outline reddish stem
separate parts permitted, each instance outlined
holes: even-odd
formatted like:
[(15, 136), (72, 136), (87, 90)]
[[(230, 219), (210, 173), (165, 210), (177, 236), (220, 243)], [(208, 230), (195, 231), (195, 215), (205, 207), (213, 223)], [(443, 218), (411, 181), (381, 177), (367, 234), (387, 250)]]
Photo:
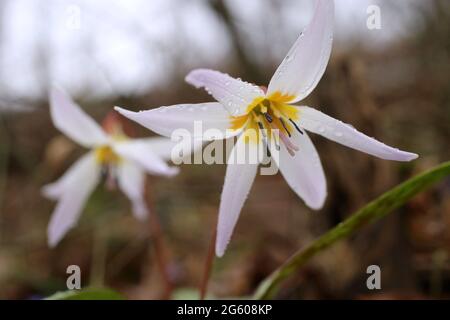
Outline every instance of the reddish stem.
[(217, 231), (217, 222), (215, 219), (214, 223), (213, 230), (210, 241), (207, 256), (205, 262), (205, 264), (203, 276), (200, 288), (200, 300), (204, 300), (206, 296), (209, 279), (210, 277), (213, 264), (215, 255), (215, 246)]
[(168, 249), (165, 243), (160, 220), (156, 212), (155, 211), (155, 207), (151, 198), (148, 192), (150, 188), (148, 181), (147, 180), (146, 187), (147, 190), (146, 195), (147, 205), (150, 211), (149, 216), (149, 221), (150, 235), (151, 241), (153, 245), (155, 254), (156, 262), (161, 273), (164, 283), (164, 289), (161, 299), (170, 299), (173, 289), (173, 285), (169, 270), (170, 263), (168, 258)]

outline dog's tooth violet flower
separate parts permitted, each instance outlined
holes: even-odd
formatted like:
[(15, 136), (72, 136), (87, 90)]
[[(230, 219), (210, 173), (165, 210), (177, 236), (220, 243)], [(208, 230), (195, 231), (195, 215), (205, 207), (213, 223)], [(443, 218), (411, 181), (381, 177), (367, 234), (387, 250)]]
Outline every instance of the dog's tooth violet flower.
[(178, 173), (178, 168), (168, 166), (164, 160), (170, 159), (173, 142), (166, 138), (130, 139), (123, 131), (120, 122), (116, 119), (110, 117), (105, 121), (104, 130), (63, 92), (57, 89), (53, 89), (50, 96), (51, 117), (54, 124), (60, 131), (79, 144), (91, 150), (83, 156), (57, 181), (43, 187), (43, 195), (58, 202), (48, 227), (48, 242), (51, 247), (55, 246), (72, 227), (76, 225), (85, 203), (95, 188), (104, 178), (107, 186), (113, 187), (117, 184), (120, 189), (131, 201), (134, 215), (139, 219), (145, 219), (148, 212), (144, 199), (144, 192), (145, 172), (152, 174), (166, 176), (172, 176)]
[[(247, 144), (252, 149), (267, 143), (268, 132), (277, 132), (278, 137), (279, 159), (274, 159), (287, 182), (296, 194), (311, 208), (319, 209), (323, 206), (326, 196), (326, 182), (321, 163), (318, 155), (306, 132), (312, 132), (349, 147), (383, 159), (401, 161), (408, 161), (418, 158), (416, 154), (405, 152), (388, 146), (359, 132), (351, 126), (330, 117), (310, 107), (293, 105), (308, 96), (320, 80), (326, 68), (330, 56), (333, 36), (334, 2), (330, 0), (317, 0), (312, 21), (296, 42), (275, 73), (266, 90), (216, 71), (200, 69), (192, 71), (185, 79), (192, 85), (205, 88), (218, 102), (195, 105), (184, 105), (159, 108), (138, 113), (116, 108), (123, 115), (160, 134), (168, 136), (176, 129), (181, 128), (192, 130), (194, 120), (203, 120), (203, 129), (216, 128), (223, 130), (230, 129), (232, 133), (224, 136), (236, 135), (240, 136), (229, 159), (231, 159), (240, 147)], [(222, 256), (229, 241), (239, 215), (257, 172), (257, 164), (228, 164), (220, 205), (216, 247), (216, 255)], [(256, 143), (251, 139), (246, 139), (246, 134), (250, 129), (261, 130)]]

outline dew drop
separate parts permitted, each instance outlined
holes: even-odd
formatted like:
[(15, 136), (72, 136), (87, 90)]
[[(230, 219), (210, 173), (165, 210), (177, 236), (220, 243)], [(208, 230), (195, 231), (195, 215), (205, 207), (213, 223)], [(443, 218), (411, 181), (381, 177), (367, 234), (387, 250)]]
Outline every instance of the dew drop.
[(291, 54), (287, 55), (286, 60), (286, 62), (288, 62), (292, 61), (295, 57), (295, 53), (293, 54)]

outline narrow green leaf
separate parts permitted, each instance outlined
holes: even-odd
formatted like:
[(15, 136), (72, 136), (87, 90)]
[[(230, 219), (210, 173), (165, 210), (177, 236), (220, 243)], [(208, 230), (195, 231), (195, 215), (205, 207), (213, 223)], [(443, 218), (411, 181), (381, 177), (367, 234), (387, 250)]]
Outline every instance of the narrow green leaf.
[(254, 296), (255, 299), (269, 299), (274, 297), (281, 282), (292, 274), (302, 266), (312, 257), (334, 244), (340, 240), (347, 237), (361, 227), (369, 224), (385, 216), (390, 213), (395, 209), (401, 206), (411, 198), (450, 174), (450, 162), (446, 162), (397, 186), (371, 202), (344, 221), (326, 233), (304, 248), (295, 253), (288, 261), (275, 271), (267, 278), (258, 287)]
[(46, 298), (45, 300), (122, 300), (126, 299), (119, 293), (110, 289), (102, 288), (88, 288), (81, 290), (71, 290), (62, 292), (58, 292)]

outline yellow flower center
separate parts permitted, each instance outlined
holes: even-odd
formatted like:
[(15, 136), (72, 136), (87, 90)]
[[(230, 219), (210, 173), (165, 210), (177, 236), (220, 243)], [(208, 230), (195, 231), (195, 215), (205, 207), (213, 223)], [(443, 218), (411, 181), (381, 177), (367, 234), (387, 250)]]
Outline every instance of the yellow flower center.
[(302, 134), (304, 134), (295, 122), (299, 117), (297, 108), (288, 104), (294, 97), (277, 92), (268, 97), (260, 97), (254, 100), (248, 107), (246, 115), (235, 117), (231, 117), (231, 130), (238, 130), (244, 127), (244, 136), (246, 142), (258, 143), (260, 140), (267, 142), (274, 137), (276, 143), (278, 138), (285, 145), (289, 153), (294, 154), (298, 149), (295, 145), (291, 143), (289, 139), (292, 135), (293, 131), (296, 130)]
[(117, 165), (121, 160), (120, 156), (116, 154), (110, 146), (102, 146), (95, 149), (95, 154), (96, 160), (100, 165), (104, 166)]

